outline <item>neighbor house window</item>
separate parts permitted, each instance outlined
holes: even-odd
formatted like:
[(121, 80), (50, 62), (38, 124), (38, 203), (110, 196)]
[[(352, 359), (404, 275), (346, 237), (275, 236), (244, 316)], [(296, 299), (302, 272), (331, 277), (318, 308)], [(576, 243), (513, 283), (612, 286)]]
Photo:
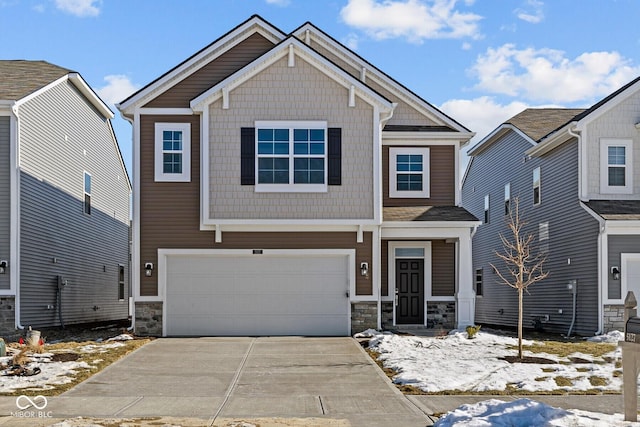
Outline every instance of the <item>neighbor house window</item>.
[(504, 189), (504, 211), (505, 215), (509, 215), (510, 211), (510, 196), (511, 198), (510, 189), (510, 183), (506, 183)]
[(119, 300), (124, 300), (125, 298), (125, 269), (124, 265), (119, 265), (118, 268), (118, 296)]
[(549, 250), (549, 222), (539, 223), (539, 233), (538, 237), (539, 243), (539, 253), (547, 253)]
[(484, 269), (480, 268), (475, 270), (475, 286), (476, 296), (482, 296), (483, 294), (483, 270)]
[(633, 192), (632, 179), (633, 175), (632, 168), (632, 141), (620, 139), (602, 139), (600, 143), (601, 145), (601, 192), (606, 193), (629, 194)]
[(540, 167), (533, 169), (532, 179), (533, 191), (533, 205), (537, 205), (541, 203), (541, 176)]
[(256, 141), (256, 168), (257, 172), (256, 191), (327, 192), (327, 127), (326, 122), (317, 122), (257, 122), (255, 135)]
[(484, 200), (484, 223), (487, 224), (489, 223), (489, 214), (490, 202), (489, 195), (485, 195)]
[(429, 198), (429, 148), (399, 148), (391, 147), (389, 150), (389, 197), (394, 198)]
[(84, 209), (84, 213), (90, 215), (91, 213), (91, 175), (85, 171), (84, 174), (84, 203), (83, 201)]
[(190, 123), (155, 123), (155, 181), (164, 182), (190, 182), (191, 177), (190, 170), (191, 157), (190, 142)]

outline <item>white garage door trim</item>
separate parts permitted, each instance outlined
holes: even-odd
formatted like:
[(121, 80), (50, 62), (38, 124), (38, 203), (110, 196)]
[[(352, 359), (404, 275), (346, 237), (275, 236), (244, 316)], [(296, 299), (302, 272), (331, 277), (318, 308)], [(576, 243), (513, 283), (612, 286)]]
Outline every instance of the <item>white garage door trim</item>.
[(167, 335), (167, 279), (168, 275), (167, 266), (167, 258), (171, 256), (187, 256), (191, 255), (198, 256), (230, 256), (234, 257), (277, 256), (309, 257), (318, 256), (346, 256), (348, 260), (348, 285), (349, 293), (348, 316), (349, 320), (345, 331), (346, 335), (350, 334), (351, 303), (355, 294), (356, 282), (355, 259), (356, 253), (355, 249), (269, 249), (259, 250), (261, 254), (256, 254), (256, 250), (248, 249), (234, 249), (230, 250), (218, 249), (158, 249), (158, 295), (163, 303), (163, 336)]

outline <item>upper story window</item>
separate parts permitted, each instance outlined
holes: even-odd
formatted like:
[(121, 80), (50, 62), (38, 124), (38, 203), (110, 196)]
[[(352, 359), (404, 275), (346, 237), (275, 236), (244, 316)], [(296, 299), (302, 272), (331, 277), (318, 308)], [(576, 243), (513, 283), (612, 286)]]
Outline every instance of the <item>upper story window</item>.
[(83, 205), (84, 213), (90, 215), (91, 213), (91, 175), (85, 171), (84, 174), (84, 181), (83, 185), (84, 199)]
[(506, 183), (504, 189), (504, 211), (505, 215), (509, 215), (510, 211), (510, 196), (511, 198), (510, 189), (510, 183)]
[(190, 167), (191, 160), (190, 139), (190, 123), (155, 123), (155, 181), (182, 182), (190, 182), (191, 178)]
[(541, 174), (540, 167), (538, 167), (533, 170), (532, 176), (533, 194), (533, 204), (538, 206), (541, 202)]
[(256, 123), (255, 136), (256, 158), (256, 191), (269, 192), (327, 192), (327, 127), (326, 122), (278, 122), (264, 121)]
[(606, 193), (629, 194), (633, 192), (632, 177), (633, 177), (632, 164), (632, 141), (621, 139), (602, 139), (600, 145), (601, 169), (600, 179), (601, 183), (601, 192)]
[(389, 197), (394, 198), (429, 198), (429, 148), (404, 148), (389, 147)]
[(490, 203), (490, 199), (489, 195), (485, 195), (484, 200), (484, 223), (487, 224), (489, 223), (489, 215)]

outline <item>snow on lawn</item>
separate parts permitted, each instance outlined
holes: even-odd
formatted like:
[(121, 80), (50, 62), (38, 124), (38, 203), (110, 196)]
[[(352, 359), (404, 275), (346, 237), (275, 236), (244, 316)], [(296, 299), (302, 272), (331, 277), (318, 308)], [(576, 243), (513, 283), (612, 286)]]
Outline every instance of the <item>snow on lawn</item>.
[[(474, 339), (467, 339), (467, 332), (455, 331), (444, 337), (427, 337), (403, 336), (369, 330), (364, 333), (370, 337), (369, 348), (379, 353), (384, 366), (398, 372), (393, 378), (394, 383), (414, 386), (426, 392), (435, 392), (457, 390), (471, 392), (505, 391), (509, 385), (517, 390), (529, 392), (546, 392), (561, 389), (567, 392), (577, 392), (591, 389), (620, 392), (622, 388), (622, 376), (614, 376), (616, 360), (621, 360), (620, 348), (595, 359), (592, 355), (574, 353), (565, 358), (552, 354), (524, 352), (523, 356), (532, 356), (553, 360), (556, 364), (512, 363), (502, 359), (506, 356), (517, 356), (517, 351), (509, 347), (517, 346), (517, 338), (498, 335), (480, 331)], [(607, 384), (595, 386), (591, 384), (590, 377), (603, 377)], [(571, 384), (561, 387), (555, 382), (560, 376), (570, 380)], [(615, 334), (599, 339), (606, 342), (616, 340), (622, 336)], [(584, 359), (590, 363), (571, 363), (570, 358)], [(534, 342), (523, 340), (524, 346)]]
[[(25, 388), (42, 390), (51, 389), (53, 384), (66, 384), (73, 381), (72, 376), (76, 374), (77, 370), (86, 369), (91, 369), (91, 366), (85, 362), (70, 361), (64, 362), (52, 362), (53, 353), (44, 353), (29, 355), (31, 361), (28, 365), (28, 369), (39, 368), (41, 372), (32, 376), (6, 376), (11, 369), (0, 371), (2, 378), (0, 382), (0, 394), (9, 393)], [(0, 365), (10, 365), (12, 357), (0, 357)]]
[(467, 405), (463, 405), (445, 415), (435, 423), (433, 427), (507, 427), (522, 426), (559, 427), (563, 426), (570, 427), (578, 426), (583, 427), (595, 427), (608, 426), (612, 427), (625, 426), (638, 426), (638, 423), (624, 422), (622, 413), (611, 415), (578, 410), (568, 410), (555, 408), (533, 400), (524, 398), (509, 402), (493, 399)]

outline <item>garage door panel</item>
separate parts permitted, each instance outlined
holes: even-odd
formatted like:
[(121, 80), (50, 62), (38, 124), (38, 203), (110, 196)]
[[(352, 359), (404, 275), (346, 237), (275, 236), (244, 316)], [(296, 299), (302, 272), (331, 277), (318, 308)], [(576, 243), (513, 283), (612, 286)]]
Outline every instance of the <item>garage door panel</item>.
[(348, 259), (347, 255), (333, 256), (291, 256), (287, 255), (271, 256), (183, 256), (167, 256), (166, 297), (166, 334), (171, 335), (345, 335), (349, 334)]

